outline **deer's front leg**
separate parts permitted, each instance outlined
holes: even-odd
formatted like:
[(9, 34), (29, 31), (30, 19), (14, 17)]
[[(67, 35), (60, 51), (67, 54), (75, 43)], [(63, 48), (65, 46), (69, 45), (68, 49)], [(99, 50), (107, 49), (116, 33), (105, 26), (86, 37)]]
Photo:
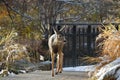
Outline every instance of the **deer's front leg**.
[(62, 70), (63, 64), (63, 57), (64, 55), (62, 51), (59, 56), (60, 61), (59, 64), (59, 73), (63, 73), (62, 72), (63, 68)]
[(54, 60), (55, 54), (53, 53), (51, 53), (52, 65), (52, 77), (54, 77)]
[(63, 62), (63, 53), (61, 51), (57, 56), (57, 63), (56, 68), (57, 66), (56, 70), (56, 74), (61, 73), (63, 69), (62, 70)]
[(60, 61), (59, 54), (57, 55), (57, 59), (56, 70), (56, 74), (58, 74), (60, 66), (59, 68), (59, 65)]

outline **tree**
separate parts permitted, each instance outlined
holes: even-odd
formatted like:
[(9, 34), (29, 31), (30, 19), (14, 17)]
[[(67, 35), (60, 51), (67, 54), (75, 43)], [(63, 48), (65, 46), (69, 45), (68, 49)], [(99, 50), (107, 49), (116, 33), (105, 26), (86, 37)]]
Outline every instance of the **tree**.
[[(1, 0), (0, 3), (0, 11), (2, 11), (2, 13), (0, 13), (0, 21), (1, 27), (8, 28), (10, 29), (13, 28), (17, 30), (19, 37), (18, 39), (20, 43), (21, 42), (23, 41), (24, 43), (28, 42), (28, 40), (32, 41), (32, 45), (35, 40), (37, 40), (36, 41), (41, 39), (42, 38), (42, 34), (49, 35), (53, 34), (51, 33), (52, 27), (55, 27), (54, 23), (61, 22), (102, 22), (107, 19), (110, 17), (108, 16), (112, 16), (112, 19), (116, 18), (117, 16), (119, 19), (120, 15), (120, 6), (119, 0)], [(49, 36), (45, 37), (48, 38)]]

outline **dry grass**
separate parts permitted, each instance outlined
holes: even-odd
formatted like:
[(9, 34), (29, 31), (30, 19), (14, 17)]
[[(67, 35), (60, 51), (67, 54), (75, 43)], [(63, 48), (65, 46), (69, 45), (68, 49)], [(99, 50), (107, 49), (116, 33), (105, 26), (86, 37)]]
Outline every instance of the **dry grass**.
[(117, 78), (115, 76), (111, 74), (111, 75), (104, 76), (106, 77), (102, 80), (117, 80)]
[(108, 55), (109, 56), (111, 60), (113, 60), (119, 57), (120, 57), (120, 31), (115, 28), (116, 27), (111, 24), (107, 26), (105, 26), (105, 29), (101, 29), (102, 31), (102, 33), (98, 35), (97, 40), (96, 38), (96, 42), (100, 42), (98, 41), (102, 38), (104, 38), (104, 40), (102, 42), (98, 43), (98, 47), (102, 47), (101, 48), (100, 52), (101, 50), (100, 56)]
[[(100, 62), (103, 61), (107, 64), (109, 63), (107, 62), (110, 62), (114, 60), (119, 57), (120, 57), (120, 31), (116, 29), (116, 27), (114, 25), (110, 24), (108, 25), (107, 25), (103, 28), (105, 29), (99, 29), (103, 32), (101, 33), (100, 33), (96, 39), (97, 51), (99, 55), (100, 56), (104, 58), (101, 58), (101, 61), (99, 59)], [(108, 60), (110, 61), (106, 62), (104, 61)], [(104, 56), (107, 56), (105, 59)]]
[[(97, 66), (96, 67), (96, 68), (93, 74), (91, 75), (94, 76), (99, 69), (105, 65), (109, 63), (119, 57), (120, 57), (120, 25), (118, 30), (111, 24), (108, 25), (106, 25), (103, 30), (103, 28), (100, 28), (101, 32), (97, 37), (96, 40), (96, 50), (98, 51), (96, 51), (99, 56), (97, 57), (88, 57), (84, 58), (87, 62), (92, 63), (96, 62), (101, 63)], [(104, 80), (117, 80), (114, 78), (115, 77), (110, 75), (106, 76)], [(96, 80), (98, 79), (92, 78), (90, 79), (92, 80)]]
[[(11, 65), (15, 60), (19, 60), (24, 58), (25, 59), (29, 60), (29, 58), (27, 50), (25, 46), (17, 43), (16, 44), (15, 39), (17, 35), (17, 34), (15, 30), (11, 30), (13, 31), (8, 32), (8, 34), (2, 33), (0, 33), (1, 38), (0, 43), (0, 62), (6, 65), (3, 66), (3, 69), (5, 69), (5, 72), (9, 70)], [(3, 76), (5, 74), (6, 75), (3, 70)], [(4, 36), (1, 35), (4, 34)]]
[[(102, 80), (117, 80), (117, 78), (113, 75), (109, 75), (105, 76), (106, 77)], [(89, 80), (99, 80), (94, 76), (88, 79)]]
[(113, 60), (119, 57), (120, 57), (120, 38), (119, 40), (120, 36), (120, 33), (118, 32), (117, 32), (113, 34), (109, 36), (109, 37), (104, 43), (102, 55), (109, 55), (112, 60), (113, 58)]
[[(111, 24), (108, 25), (104, 26), (104, 28), (100, 28), (98, 29), (102, 32), (96, 37), (96, 51), (98, 55), (98, 57), (88, 57), (90, 56), (83, 58), (83, 59), (88, 62), (91, 63), (105, 61), (103, 60), (109, 59), (111, 61), (119, 57), (120, 57), (120, 31), (115, 28), (116, 27)], [(105, 57), (106, 56), (108, 57)]]
[(93, 63), (97, 63), (103, 60), (100, 59), (102, 58), (96, 57), (92, 57), (86, 56), (88, 57), (81, 58), (86, 62), (87, 62), (91, 64)]
[(94, 76), (88, 79), (89, 80), (96, 80), (98, 79)]

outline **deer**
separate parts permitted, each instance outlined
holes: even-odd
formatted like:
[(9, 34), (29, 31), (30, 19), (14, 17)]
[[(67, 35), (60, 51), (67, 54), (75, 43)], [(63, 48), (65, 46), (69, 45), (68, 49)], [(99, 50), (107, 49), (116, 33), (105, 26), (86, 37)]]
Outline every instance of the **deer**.
[(63, 58), (64, 54), (63, 53), (63, 49), (64, 45), (66, 42), (65, 36), (62, 34), (62, 30), (64, 29), (64, 27), (62, 28), (59, 30), (58, 30), (54, 28), (53, 27), (54, 34), (49, 37), (48, 42), (49, 51), (51, 56), (52, 64), (51, 63), (52, 73), (52, 77), (54, 77), (54, 65), (55, 61), (54, 63), (55, 57), (57, 54), (57, 59), (56, 70), (55, 74), (57, 75), (58, 73), (62, 73), (63, 69), (62, 70), (63, 64)]

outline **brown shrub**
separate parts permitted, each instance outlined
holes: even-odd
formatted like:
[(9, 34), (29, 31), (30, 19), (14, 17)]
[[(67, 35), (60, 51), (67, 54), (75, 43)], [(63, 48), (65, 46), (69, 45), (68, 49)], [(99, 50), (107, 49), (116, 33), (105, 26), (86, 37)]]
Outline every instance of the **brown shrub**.
[(119, 57), (120, 57), (120, 32), (114, 27), (116, 26), (114, 26), (110, 24), (110, 25), (104, 27), (106, 28), (102, 29), (102, 33), (100, 33), (96, 39), (97, 51), (100, 55), (100, 56), (104, 56), (105, 55), (109, 56), (111, 60), (113, 60)]
[(113, 60), (119, 57), (120, 57), (120, 32), (118, 31), (116, 31), (116, 32), (110, 35), (109, 36), (104, 42), (102, 54), (102, 56), (105, 55), (107, 55)]

